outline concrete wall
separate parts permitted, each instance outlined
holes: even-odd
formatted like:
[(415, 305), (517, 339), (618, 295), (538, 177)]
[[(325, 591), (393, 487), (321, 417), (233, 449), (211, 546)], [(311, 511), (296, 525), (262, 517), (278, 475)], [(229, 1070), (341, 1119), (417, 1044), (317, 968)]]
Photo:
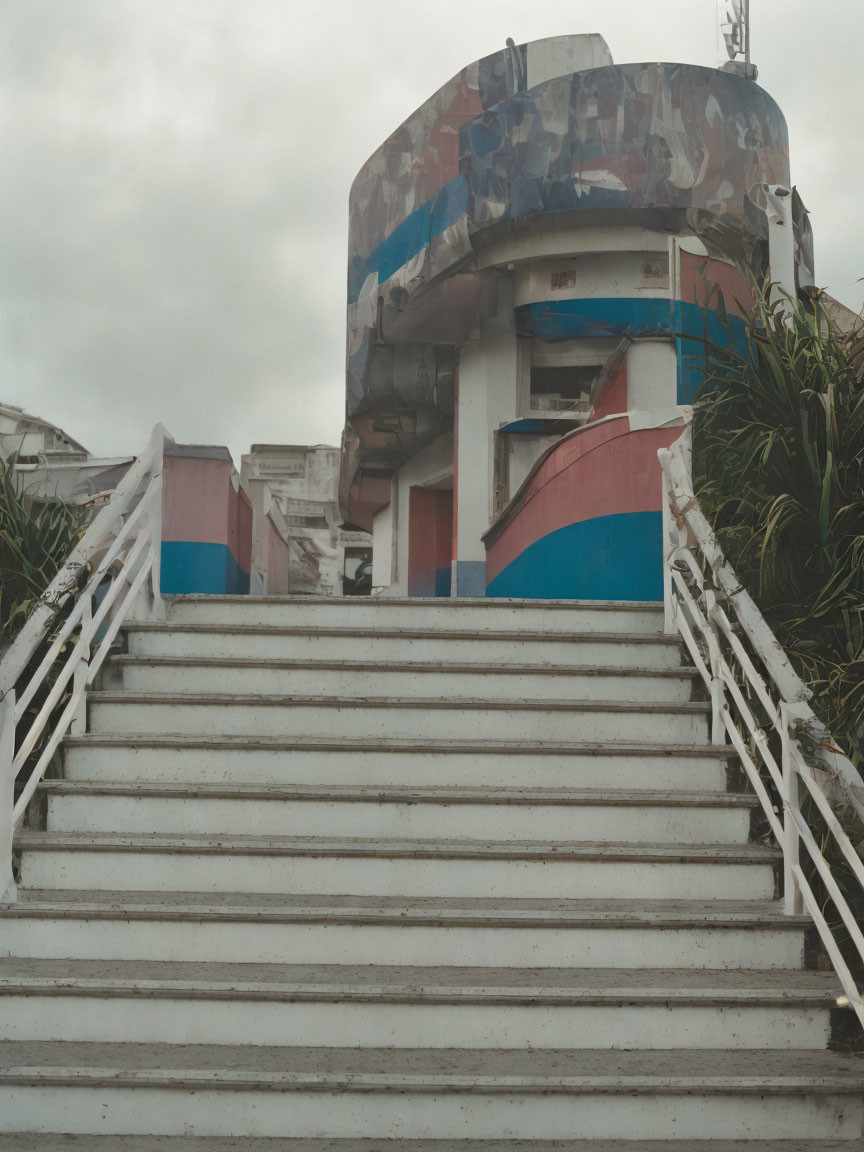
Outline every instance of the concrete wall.
[(391, 500), (373, 516), (373, 573), (372, 580), (373, 592), (379, 592), (394, 583), (397, 577), (396, 529), (395, 518), (398, 507), (398, 484), (394, 483), (391, 489)]
[[(483, 267), (496, 273), (496, 305), (481, 323), (476, 339), (461, 346), (454, 421), (456, 566), (450, 593), (459, 596), (536, 596), (556, 594), (598, 597), (650, 599), (655, 598), (659, 541), (659, 479), (650, 429), (679, 424), (683, 406), (703, 377), (705, 333), (719, 345), (738, 340), (745, 321), (732, 305), (723, 325), (706, 279), (742, 299), (743, 281), (731, 264), (709, 257), (701, 241), (638, 229), (611, 228), (561, 232), (561, 255), (554, 255), (554, 229), (536, 235), (536, 259), (527, 234), (483, 251)], [(442, 471), (438, 441), (399, 469), (393, 484), (394, 500), (375, 517), (375, 586), (393, 595), (429, 594), (431, 563), (410, 564), (410, 540), (437, 539), (437, 506), (431, 498), (409, 498), (412, 488), (436, 487)], [(508, 548), (517, 547), (504, 564), (500, 543), (487, 564), (486, 535), (511, 503), (538, 459), (570, 428), (590, 427), (627, 413), (628, 442), (597, 450), (590, 463), (565, 467), (566, 481), (548, 464), (543, 471), (549, 486), (540, 503), (558, 499), (563, 506), (546, 511), (538, 524), (520, 514), (520, 528), (507, 531)], [(556, 565), (567, 569), (559, 580), (548, 573)], [(516, 564), (520, 539), (526, 558)], [(569, 436), (562, 460), (574, 451)], [(557, 392), (558, 372), (567, 391)]]
[(661, 481), (657, 451), (681, 435), (681, 419), (662, 427), (635, 426), (626, 414), (587, 425), (554, 444), (519, 495), (487, 537), (487, 595), (508, 597), (659, 601), (663, 594), (661, 554)]
[(494, 504), (494, 431), (518, 418), (519, 370), (518, 342), (514, 318), (512, 282), (507, 277), (499, 280), (497, 315), (485, 320), (478, 340), (463, 347), (459, 366), (456, 428), (457, 458), (455, 476), (457, 496), (456, 523), (457, 557), (454, 594), (458, 596), (483, 596), (485, 592), (485, 552), (482, 539), (491, 522)]
[(244, 594), (249, 592), (252, 540), (252, 510), (248, 497), (240, 488), (227, 448), (176, 445), (166, 449), (163, 472), (161, 575), (161, 591), (167, 594), (209, 593), (216, 594)]

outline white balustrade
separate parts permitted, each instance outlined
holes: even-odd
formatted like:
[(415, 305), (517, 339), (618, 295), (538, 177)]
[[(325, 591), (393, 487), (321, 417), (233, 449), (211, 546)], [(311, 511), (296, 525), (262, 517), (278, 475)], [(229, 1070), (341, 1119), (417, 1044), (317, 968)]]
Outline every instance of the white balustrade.
[[(0, 663), (0, 900), (15, 901), (16, 889), (12, 868), (12, 839), (24, 816), (25, 810), (63, 738), (69, 733), (80, 734), (86, 730), (86, 697), (125, 619), (145, 587), (149, 589), (149, 614), (158, 617), (164, 616), (159, 581), (161, 540), (162, 470), (165, 443), (174, 443), (162, 425), (157, 425), (143, 454), (132, 465), (43, 595)], [(49, 645), (36, 670), (28, 676), (27, 669), (44, 643)], [(95, 603), (95, 594), (106, 578), (113, 578), (100, 602)]]
[[(864, 895), (864, 865), (835, 811), (846, 806), (864, 820), (864, 782), (854, 765), (837, 747), (808, 704), (811, 692), (798, 676), (755, 603), (737, 579), (695, 497), (692, 482), (692, 429), (689, 425), (671, 448), (658, 451), (662, 473), (665, 627), (668, 634), (679, 633), (706, 686), (712, 705), (712, 742), (731, 743), (762, 806), (767, 823), (784, 856), (784, 901), (787, 914), (806, 912), (811, 916), (846, 994), (837, 1003), (852, 1008), (864, 1026), (864, 998), (825, 913), (832, 905), (848, 937), (848, 955), (858, 953), (853, 968), (864, 967), (864, 934), (823, 853), (829, 839), (846, 863), (851, 881)], [(825, 890), (817, 897), (807, 874), (817, 874)], [(812, 863), (812, 871), (801, 866), (806, 853)]]

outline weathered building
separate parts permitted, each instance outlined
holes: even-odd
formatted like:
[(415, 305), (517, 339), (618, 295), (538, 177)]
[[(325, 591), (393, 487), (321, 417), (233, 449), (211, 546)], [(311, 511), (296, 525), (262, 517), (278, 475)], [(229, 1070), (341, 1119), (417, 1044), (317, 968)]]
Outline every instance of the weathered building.
[[(778, 106), (738, 63), (721, 70), (666, 62), (615, 65), (602, 37), (587, 34), (514, 45), (465, 67), (392, 133), (361, 169), (351, 189), (348, 288), (347, 421), (342, 483), (347, 517), (374, 532), (374, 585), (386, 594), (660, 599), (660, 482), (656, 451), (672, 441), (703, 374), (705, 340), (740, 345), (745, 320), (734, 302), (747, 296), (739, 262), (762, 271), (770, 261), (783, 283), (812, 284), (812, 243), (805, 209), (790, 187), (786, 123)], [(718, 310), (716, 285), (725, 291), (726, 307)]]
[(241, 458), (241, 481), (254, 500), (259, 499), (275, 503), (281, 515), (280, 524), (282, 535), (289, 547), (289, 586), (291, 592), (324, 595), (341, 595), (346, 584), (350, 585), (356, 566), (371, 550), (371, 539), (368, 533), (343, 526), (338, 506), (339, 448), (326, 445), (253, 444), (250, 453)]

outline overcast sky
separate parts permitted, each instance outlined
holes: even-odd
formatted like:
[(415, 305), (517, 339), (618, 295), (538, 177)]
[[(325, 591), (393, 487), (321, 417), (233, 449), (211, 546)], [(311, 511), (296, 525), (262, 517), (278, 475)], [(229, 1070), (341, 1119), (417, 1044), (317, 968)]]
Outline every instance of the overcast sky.
[[(667, 60), (717, 66), (716, 0), (414, 0), (328, 0), (317, 5), (286, 0), (1, 0), (0, 55), (5, 101), (0, 110), (3, 175), (0, 221), (0, 398), (58, 423), (98, 454), (137, 452), (158, 420), (181, 442), (228, 443), (237, 458), (252, 441), (337, 443), (342, 425), (347, 197), (352, 178), (367, 156), (413, 109), (462, 66), (505, 45), (563, 33), (600, 32), (618, 61)], [(813, 217), (818, 283), (858, 310), (864, 294), (860, 182), (864, 176), (864, 121), (860, 109), (864, 7), (859, 0), (752, 0), (753, 55), (764, 87), (777, 99), (789, 123), (793, 176)]]

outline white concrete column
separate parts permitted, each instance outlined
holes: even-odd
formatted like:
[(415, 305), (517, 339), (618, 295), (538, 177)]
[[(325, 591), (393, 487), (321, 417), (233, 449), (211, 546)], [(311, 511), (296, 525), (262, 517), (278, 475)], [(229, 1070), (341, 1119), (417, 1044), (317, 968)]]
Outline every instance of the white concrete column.
[(457, 414), (458, 441), (456, 478), (457, 552), (455, 596), (485, 596), (485, 549), (481, 538), (491, 524), (494, 495), (494, 431), (502, 425), (517, 418), (517, 341), (514, 318), (512, 281), (505, 276), (499, 279), (497, 315), (484, 321), (479, 340), (463, 346), (460, 354)]
[(375, 592), (390, 587), (397, 579), (397, 567), (396, 532), (397, 531), (399, 490), (398, 483), (394, 482), (391, 487), (391, 498), (389, 503), (373, 515), (373, 562), (372, 585)]
[(627, 383), (627, 410), (654, 411), (677, 407), (678, 368), (676, 347), (673, 340), (669, 339), (636, 340), (628, 349), (626, 357)]

